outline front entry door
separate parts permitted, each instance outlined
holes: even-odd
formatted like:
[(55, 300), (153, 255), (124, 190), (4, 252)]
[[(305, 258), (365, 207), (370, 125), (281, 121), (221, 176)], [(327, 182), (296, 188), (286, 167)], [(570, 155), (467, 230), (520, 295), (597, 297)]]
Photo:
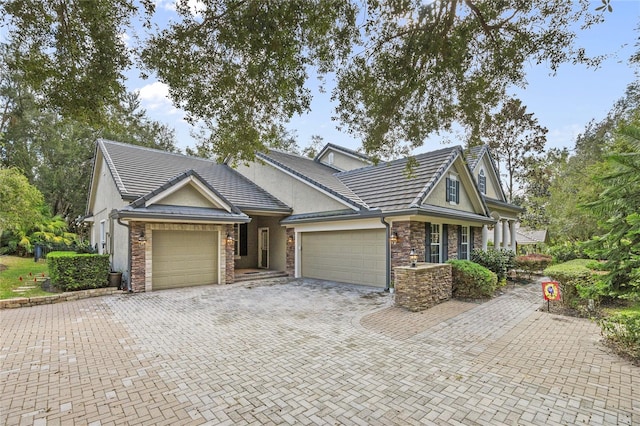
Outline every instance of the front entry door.
[(258, 267), (268, 269), (269, 267), (269, 228), (258, 228), (259, 240), (259, 244), (258, 251), (259, 249), (258, 258)]

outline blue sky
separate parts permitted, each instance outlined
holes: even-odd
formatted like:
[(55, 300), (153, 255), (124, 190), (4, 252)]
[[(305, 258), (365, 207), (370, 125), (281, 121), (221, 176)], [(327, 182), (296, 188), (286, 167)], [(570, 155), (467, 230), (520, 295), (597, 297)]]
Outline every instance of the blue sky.
[[(549, 129), (547, 147), (574, 147), (576, 137), (592, 119), (600, 120), (605, 117), (615, 101), (623, 96), (626, 86), (637, 77), (628, 62), (629, 57), (638, 49), (636, 45), (640, 33), (637, 29), (640, 22), (640, 0), (612, 0), (614, 12), (607, 15), (604, 23), (578, 33), (578, 45), (586, 48), (589, 55), (608, 54), (612, 55), (596, 70), (564, 63), (556, 74), (551, 76), (549, 68), (544, 65), (532, 66), (527, 70), (528, 86), (523, 90), (515, 88), (512, 92), (524, 102), (529, 112), (533, 112), (541, 124)], [(194, 146), (195, 142), (190, 135), (191, 126), (184, 121), (184, 113), (173, 106), (167, 97), (168, 93), (166, 86), (152, 79), (140, 80), (132, 70), (128, 83), (131, 90), (139, 90), (143, 106), (152, 118), (175, 128), (179, 147)], [(298, 145), (303, 148), (309, 144), (312, 135), (321, 135), (325, 141), (355, 149), (359, 149), (360, 143), (336, 129), (336, 122), (331, 120), (333, 109), (329, 93), (321, 94), (315, 91), (310, 113), (294, 118), (288, 127), (297, 133)], [(171, 16), (172, 0), (159, 0), (157, 7), (158, 20), (165, 20)], [(442, 143), (440, 138), (432, 137), (413, 153), (418, 153), (440, 148)], [(593, 1), (593, 8), (597, 7), (601, 1)], [(312, 89), (315, 82), (311, 80), (310, 85)]]

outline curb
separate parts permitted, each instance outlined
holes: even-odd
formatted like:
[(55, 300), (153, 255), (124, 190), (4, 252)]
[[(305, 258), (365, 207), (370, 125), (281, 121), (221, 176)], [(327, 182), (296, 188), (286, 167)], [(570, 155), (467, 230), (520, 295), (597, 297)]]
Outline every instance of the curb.
[(123, 290), (119, 290), (115, 287), (108, 287), (106, 288), (92, 289), (61, 293), (48, 296), (40, 296), (27, 298), (22, 297), (0, 300), (0, 310), (7, 309), (29, 307), (50, 304), (83, 299), (119, 293), (123, 293)]

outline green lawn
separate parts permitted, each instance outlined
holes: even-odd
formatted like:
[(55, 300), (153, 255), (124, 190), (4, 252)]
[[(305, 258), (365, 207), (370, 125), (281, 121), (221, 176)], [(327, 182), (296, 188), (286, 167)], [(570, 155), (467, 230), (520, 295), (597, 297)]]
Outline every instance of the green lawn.
[[(37, 263), (31, 258), (23, 258), (11, 256), (0, 256), (0, 299), (6, 299), (20, 297), (29, 297), (47, 295), (52, 294), (42, 290), (40, 282), (34, 282), (35, 277), (42, 277), (43, 272), (47, 277), (48, 273), (47, 265), (43, 260)], [(34, 287), (32, 288), (26, 288), (22, 291), (18, 291), (20, 287)]]

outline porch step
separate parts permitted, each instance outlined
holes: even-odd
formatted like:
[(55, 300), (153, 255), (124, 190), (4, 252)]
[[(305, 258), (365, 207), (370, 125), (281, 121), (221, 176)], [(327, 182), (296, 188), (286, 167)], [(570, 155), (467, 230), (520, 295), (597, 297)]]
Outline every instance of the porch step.
[(251, 271), (253, 272), (249, 272), (241, 274), (236, 274), (234, 277), (234, 282), (239, 282), (259, 280), (282, 277), (286, 277), (289, 275), (283, 271), (263, 271), (257, 272)]

